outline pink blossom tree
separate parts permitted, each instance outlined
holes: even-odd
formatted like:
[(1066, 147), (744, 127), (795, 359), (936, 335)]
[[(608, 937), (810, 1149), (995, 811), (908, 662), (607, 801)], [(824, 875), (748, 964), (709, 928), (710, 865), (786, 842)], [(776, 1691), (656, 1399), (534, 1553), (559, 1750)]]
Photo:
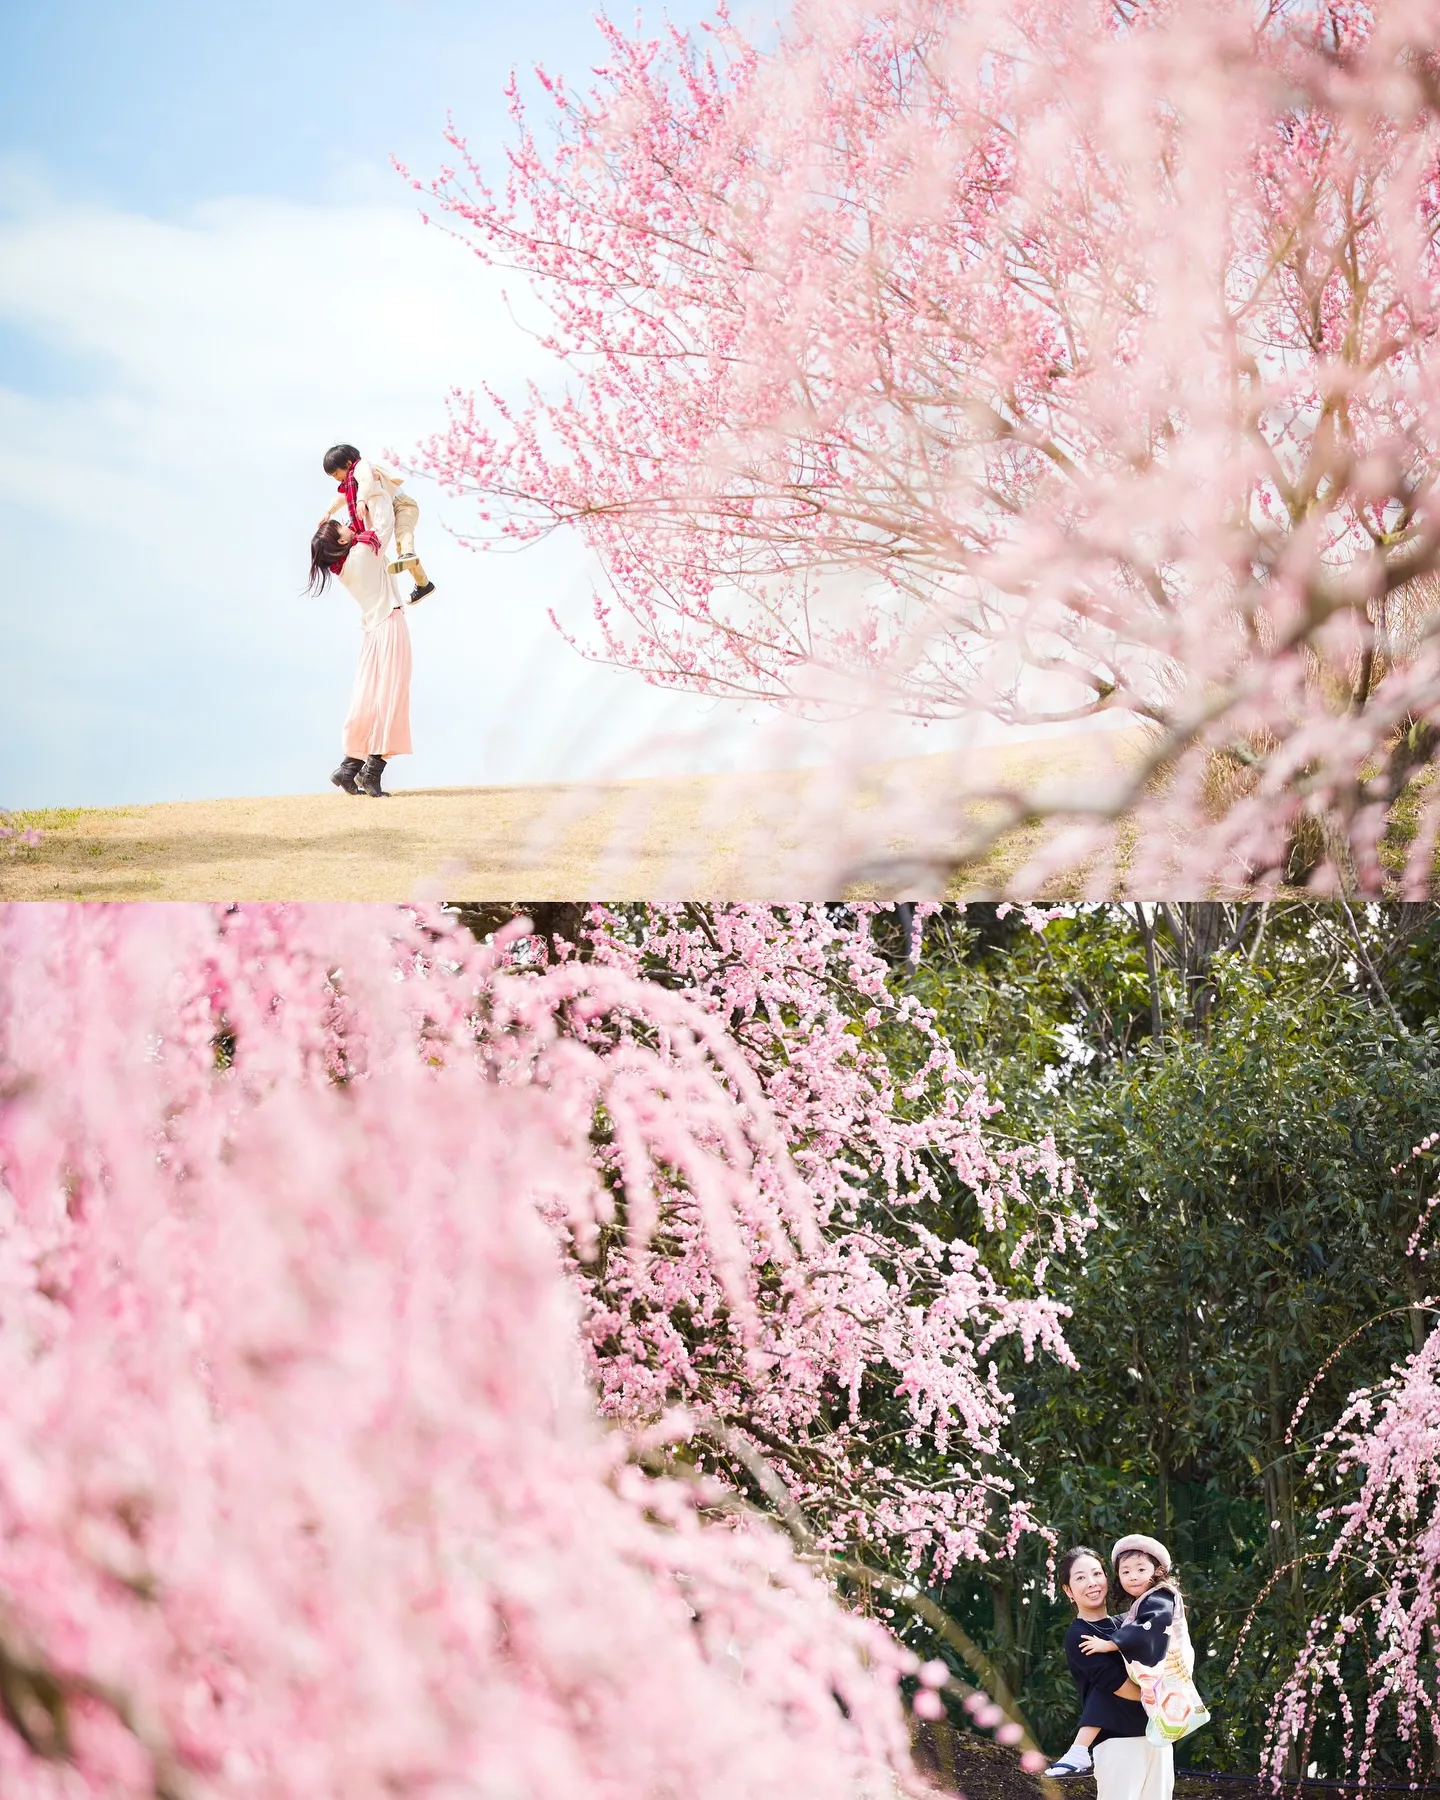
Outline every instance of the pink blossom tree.
[(1292, 1749), (1296, 1765), (1308, 1759), (1319, 1726), (1338, 1723), (1338, 1755), (1363, 1780), (1373, 1776), (1372, 1762), (1381, 1728), (1388, 1727), (1408, 1750), (1410, 1775), (1418, 1779), (1433, 1773), (1440, 1742), (1440, 1700), (1436, 1687), (1435, 1639), (1440, 1606), (1440, 1333), (1432, 1330), (1425, 1343), (1390, 1378), (1351, 1396), (1346, 1412), (1323, 1446), (1322, 1468), (1353, 1495), (1322, 1511), (1320, 1519), (1334, 1523), (1333, 1540), (1323, 1559), (1338, 1598), (1316, 1612), (1295, 1668), (1281, 1689), (1269, 1739), (1273, 1766), (1278, 1773)]
[[(459, 393), (423, 461), (453, 491), (479, 500), (476, 542), (523, 540), (571, 524), (602, 559), (592, 651), (664, 685), (812, 710), (878, 708), (932, 719), (987, 715), (1018, 725), (1130, 716), (1147, 726), (1144, 753), (1116, 779), (1070, 793), (960, 785), (943, 808), (852, 817), (830, 853), (832, 889), (864, 860), (925, 892), (1024, 820), (1066, 821), (1014, 879), (1017, 891), (1083, 862), (1089, 890), (1168, 891), (1176, 880), (1267, 888), (1308, 871), (1316, 887), (1377, 891), (1387, 816), (1403, 795), (1416, 820), (1401, 885), (1426, 892), (1440, 823), (1440, 791), (1424, 776), (1439, 719), (1436, 309), (1440, 23), (1426, 0), (888, 0), (798, 0), (775, 48), (759, 48), (720, 9), (703, 32), (648, 38), (607, 26), (610, 57), (589, 94), (542, 74), (557, 142), (544, 150), (521, 110), (502, 193), (467, 156), (428, 185), (439, 212), (487, 261), (518, 270), (548, 307), (558, 384), (518, 400)], [(886, 847), (900, 821), (911, 835), (903, 870)]]
[[(634, 1285), (680, 1210), (704, 1249), (696, 1284), (724, 1294), (730, 1332), (761, 1362), (778, 1335), (753, 1278), (757, 1245), (777, 1274), (817, 1258), (822, 1304), (870, 1285), (832, 1277), (823, 1217), (754, 1070), (708, 1006), (602, 958), (528, 969), (433, 918), (367, 908), (129, 908), (0, 910), (0, 1543), (0, 1787), (28, 1797), (522, 1793), (528, 1796), (886, 1794), (914, 1788), (897, 1680), (918, 1673), (925, 1712), (948, 1677), (852, 1611), (730, 1484), (662, 1459), (685, 1422), (614, 1404), (603, 1427), (578, 1352), (586, 1319), (555, 1237), (586, 1267), (623, 1218), (625, 1278)], [(1021, 1735), (981, 1696), (972, 1710), (1009, 1739)]]
[[(1317, 1497), (1333, 1496), (1317, 1513), (1317, 1524), (1330, 1541), (1318, 1557), (1329, 1590), (1318, 1605), (1296, 1664), (1280, 1690), (1267, 1741), (1273, 1772), (1301, 1766), (1326, 1728), (1340, 1759), (1363, 1781), (1374, 1776), (1373, 1764), (1382, 1730), (1388, 1727), (1408, 1753), (1408, 1774), (1416, 1781), (1432, 1776), (1440, 1756), (1440, 1472), (1440, 1335), (1432, 1320), (1421, 1344), (1386, 1378), (1351, 1395), (1339, 1420), (1318, 1446), (1310, 1473)], [(1440, 1192), (1429, 1198), (1409, 1248), (1427, 1261), (1435, 1252), (1420, 1246), (1440, 1207)], [(1424, 1172), (1440, 1137), (1434, 1133), (1413, 1151), (1409, 1162)], [(1440, 1299), (1431, 1298), (1415, 1308), (1417, 1317), (1440, 1312)]]

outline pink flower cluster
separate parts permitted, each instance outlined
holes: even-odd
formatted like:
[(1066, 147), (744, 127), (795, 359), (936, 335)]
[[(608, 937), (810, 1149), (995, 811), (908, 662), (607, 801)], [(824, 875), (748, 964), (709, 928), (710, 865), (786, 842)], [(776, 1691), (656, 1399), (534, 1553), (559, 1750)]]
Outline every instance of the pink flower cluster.
[(15, 825), (12, 815), (0, 809), (0, 855), (15, 856), (26, 850), (36, 848), (42, 841), (42, 834), (34, 828)]

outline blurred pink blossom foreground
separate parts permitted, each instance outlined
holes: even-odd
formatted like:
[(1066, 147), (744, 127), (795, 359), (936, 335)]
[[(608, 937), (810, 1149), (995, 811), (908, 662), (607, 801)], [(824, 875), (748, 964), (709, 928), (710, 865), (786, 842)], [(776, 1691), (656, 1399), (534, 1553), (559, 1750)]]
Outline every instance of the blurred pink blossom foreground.
[[(751, 1173), (776, 1131), (741, 1062), (716, 1079), (725, 1044), (698, 1008), (625, 972), (589, 964), (519, 977), (439, 919), (432, 930), (386, 908), (12, 907), (0, 915), (0, 1792), (17, 1800), (139, 1795), (556, 1800), (894, 1795), (915, 1790), (896, 1679), (917, 1661), (873, 1622), (848, 1615), (767, 1524), (704, 1514), (705, 1487), (644, 1475), (623, 1431), (601, 1428), (581, 1370), (575, 1297), (544, 1214), (564, 1216), (582, 1238), (615, 1204), (589, 1153), (597, 1105), (630, 1145), (628, 1205), (645, 1206), (644, 1161), (686, 1170), (724, 1269), (737, 1216), (762, 1221), (776, 1247), (805, 1233), (805, 1191), (778, 1155), (762, 1191)], [(626, 1007), (664, 1036), (664, 1056), (632, 1035), (588, 1044), (558, 1025)]]

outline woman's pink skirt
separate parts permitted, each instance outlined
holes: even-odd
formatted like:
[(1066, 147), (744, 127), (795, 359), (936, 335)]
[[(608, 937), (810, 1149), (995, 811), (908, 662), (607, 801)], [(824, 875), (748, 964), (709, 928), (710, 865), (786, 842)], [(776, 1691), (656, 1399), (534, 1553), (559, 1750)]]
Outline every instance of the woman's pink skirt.
[(411, 752), (409, 697), (412, 666), (411, 647), (404, 612), (395, 607), (378, 627), (363, 634), (359, 664), (343, 735), (343, 753), (346, 757), (393, 756)]

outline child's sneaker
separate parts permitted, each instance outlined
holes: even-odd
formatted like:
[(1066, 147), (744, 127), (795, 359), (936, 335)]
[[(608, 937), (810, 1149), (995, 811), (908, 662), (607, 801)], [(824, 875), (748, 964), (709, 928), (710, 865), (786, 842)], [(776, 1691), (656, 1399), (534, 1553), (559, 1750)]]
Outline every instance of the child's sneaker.
[(403, 573), (405, 569), (417, 563), (419, 559), (416, 554), (412, 553), (407, 555), (402, 555), (387, 563), (387, 572), (392, 575)]
[(407, 603), (412, 605), (422, 600), (429, 594), (434, 591), (435, 584), (431, 580), (422, 587), (414, 587)]

